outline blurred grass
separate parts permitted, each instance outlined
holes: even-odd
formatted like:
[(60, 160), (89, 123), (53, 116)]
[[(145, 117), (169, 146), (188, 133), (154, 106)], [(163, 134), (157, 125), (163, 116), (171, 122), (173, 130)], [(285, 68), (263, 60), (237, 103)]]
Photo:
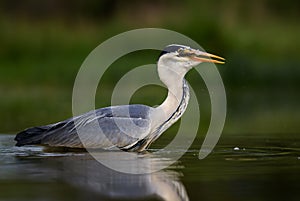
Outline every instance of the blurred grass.
[[(88, 14), (88, 11), (77, 14), (75, 18), (71, 13), (77, 13), (66, 8), (60, 8), (67, 10), (67, 14), (46, 12), (39, 17), (35, 15), (35, 9), (31, 8), (24, 14), (18, 14), (13, 11), (4, 11), (0, 16), (0, 95), (0, 133), (16, 132), (27, 127), (55, 122), (70, 117), (72, 113), (71, 109), (72, 87), (77, 71), (89, 52), (106, 39), (124, 31), (136, 28), (151, 27), (160, 27), (177, 31), (190, 37), (204, 47), (208, 51), (226, 57), (226, 64), (218, 67), (222, 76), (227, 91), (228, 105), (228, 114), (224, 132), (228, 134), (257, 133), (271, 133), (275, 135), (279, 133), (296, 133), (300, 131), (299, 119), (300, 101), (299, 87), (300, 77), (299, 58), (300, 36), (300, 28), (297, 21), (298, 14), (294, 8), (299, 4), (289, 0), (289, 6), (278, 1), (254, 1), (241, 3), (240, 1), (212, 1), (205, 3), (191, 0), (186, 2), (176, 1), (170, 5), (164, 1), (157, 1), (157, 5), (140, 1), (134, 3), (126, 4), (121, 1), (114, 1), (113, 13), (104, 16)], [(97, 95), (97, 106), (102, 107), (110, 104), (110, 97), (114, 85), (124, 73), (136, 66), (155, 62), (159, 53), (154, 51), (132, 53), (117, 61), (105, 74), (105, 78), (101, 82), (101, 89)], [(204, 84), (193, 70), (188, 74), (187, 78), (198, 94), (201, 104), (202, 132), (207, 128), (209, 121), (209, 101), (207, 92)], [(165, 90), (157, 87), (146, 87), (137, 91), (132, 99), (132, 103), (157, 104), (162, 101), (165, 95)], [(94, 9), (92, 13), (97, 13), (97, 6), (102, 10), (104, 5), (91, 5)]]

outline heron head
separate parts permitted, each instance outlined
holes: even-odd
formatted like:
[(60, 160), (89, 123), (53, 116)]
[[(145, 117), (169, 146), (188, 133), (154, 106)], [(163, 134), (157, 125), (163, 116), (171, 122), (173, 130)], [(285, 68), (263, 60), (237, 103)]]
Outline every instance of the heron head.
[(164, 65), (164, 64), (168, 66), (176, 66), (183, 67), (187, 70), (188, 70), (197, 65), (203, 62), (207, 62), (214, 63), (223, 64), (225, 60), (224, 58), (208, 53), (182, 45), (172, 44), (174, 45), (170, 45), (166, 46), (160, 55), (159, 60), (160, 63)]

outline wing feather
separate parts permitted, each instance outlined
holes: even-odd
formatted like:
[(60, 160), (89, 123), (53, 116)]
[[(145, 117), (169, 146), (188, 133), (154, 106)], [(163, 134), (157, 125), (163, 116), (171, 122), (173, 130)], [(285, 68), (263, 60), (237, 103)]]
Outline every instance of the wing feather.
[[(118, 106), (102, 108), (94, 111), (91, 111), (82, 115), (68, 119), (64, 121), (44, 126), (31, 128), (24, 131), (17, 135), (16, 140), (20, 146), (28, 144), (44, 144), (52, 146), (99, 148), (107, 149), (113, 147), (127, 147), (146, 137), (150, 133), (151, 127), (151, 121), (149, 118), (149, 113), (152, 108), (144, 105), (127, 105), (125, 106)], [(30, 140), (30, 136), (34, 137), (34, 142)], [(38, 133), (35, 131), (41, 131)]]

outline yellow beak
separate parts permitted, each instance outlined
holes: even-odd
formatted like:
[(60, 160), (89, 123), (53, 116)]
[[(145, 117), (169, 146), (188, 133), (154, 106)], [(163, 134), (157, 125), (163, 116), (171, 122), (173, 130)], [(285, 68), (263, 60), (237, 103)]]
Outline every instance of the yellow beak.
[[(225, 59), (219, 56), (218, 56), (208, 53), (197, 50), (195, 53), (196, 54), (192, 56), (191, 59), (196, 61), (207, 62), (220, 64), (224, 64), (225, 63)], [(204, 56), (205, 57), (200, 57), (200, 56)], [(213, 59), (210, 58), (215, 58)], [(218, 60), (215, 59), (220, 59)]]

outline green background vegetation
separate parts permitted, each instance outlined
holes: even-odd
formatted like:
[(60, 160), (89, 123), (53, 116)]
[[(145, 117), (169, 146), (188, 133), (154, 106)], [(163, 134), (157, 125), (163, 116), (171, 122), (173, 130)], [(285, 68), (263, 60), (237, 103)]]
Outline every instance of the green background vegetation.
[[(227, 64), (218, 66), (226, 88), (228, 103), (228, 113), (223, 136), (250, 135), (254, 137), (263, 134), (269, 137), (295, 137), (300, 130), (300, 96), (299, 91), (300, 77), (299, 54), (300, 48), (299, 1), (260, 0), (246, 1), (233, 0), (205, 1), (190, 0), (186, 1), (124, 1), (118, 0), (94, 1), (46, 1), (11, 1), (7, 0), (0, 3), (0, 133), (14, 133), (27, 127), (52, 123), (72, 116), (72, 88), (77, 72), (87, 55), (102, 42), (115, 35), (131, 29), (153, 27), (170, 29), (186, 35), (196, 41), (209, 52), (225, 57)], [(142, 51), (130, 54), (115, 62), (102, 79), (96, 102), (98, 107), (110, 105), (110, 97), (114, 86), (122, 75), (136, 66), (156, 62), (159, 51)], [(209, 121), (209, 98), (203, 82), (194, 70), (186, 77), (196, 91), (201, 103), (202, 118), (200, 132), (206, 131)], [(165, 96), (165, 89), (155, 86), (147, 86), (136, 92), (132, 98), (132, 103), (142, 103), (152, 105), (159, 104)]]

